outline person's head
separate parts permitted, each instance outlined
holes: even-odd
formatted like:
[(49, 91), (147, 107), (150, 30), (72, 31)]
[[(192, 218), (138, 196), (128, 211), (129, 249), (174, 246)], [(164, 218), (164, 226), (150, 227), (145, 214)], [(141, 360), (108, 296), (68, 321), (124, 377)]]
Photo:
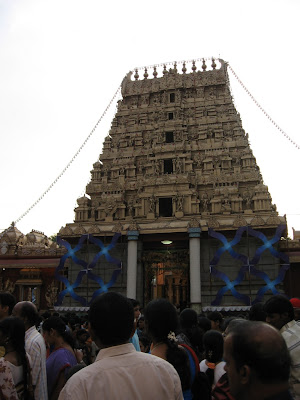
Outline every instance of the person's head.
[(257, 321), (244, 321), (231, 329), (225, 340), (224, 349), (224, 360), (226, 363), (225, 370), (228, 376), (231, 394), (238, 399), (248, 399), (253, 398), (253, 393), (259, 393), (260, 398), (265, 398), (268, 394), (272, 394), (287, 388), (290, 371), (290, 356), (284, 339), (276, 329), (266, 323)]
[(44, 337), (46, 342), (50, 345), (55, 344), (62, 339), (66, 342), (72, 347), (74, 347), (74, 342), (71, 336), (67, 331), (65, 322), (59, 317), (55, 316), (52, 316), (43, 322), (42, 328)]
[(266, 318), (266, 322), (270, 324), (279, 330), (286, 324), (294, 319), (294, 310), (292, 305), (288, 298), (282, 295), (275, 295), (268, 299), (264, 305), (264, 309), (267, 315)]
[(39, 318), (39, 316), (36, 307), (32, 302), (26, 301), (21, 301), (23, 302), (18, 302), (14, 307), (12, 312), (13, 316), (17, 317), (23, 320), (25, 327), (26, 330), (33, 326), (38, 322)]
[(190, 308), (185, 308), (180, 314), (179, 318), (179, 322), (180, 326), (179, 331), (185, 334), (188, 339), (193, 347), (198, 350), (202, 350), (202, 345), (203, 331), (198, 325), (198, 316), (196, 311)]
[(139, 338), (139, 342), (141, 351), (142, 352), (148, 353), (150, 349), (151, 342), (150, 338), (146, 335), (142, 334)]
[(160, 298), (151, 301), (146, 307), (144, 312), (146, 329), (149, 334), (154, 341), (159, 342), (167, 342), (170, 331), (174, 333), (177, 329), (178, 325), (178, 317), (177, 312), (174, 306), (166, 299)]
[(261, 302), (259, 302), (252, 305), (249, 312), (249, 320), (256, 321), (261, 321), (265, 322), (266, 320), (266, 313), (264, 309), (264, 304)]
[(0, 291), (0, 320), (1, 320), (11, 315), (12, 313), (13, 307), (15, 306), (16, 302), (16, 300), (14, 296), (9, 292)]
[(180, 314), (179, 319), (181, 329), (188, 331), (197, 326), (198, 324), (198, 319), (197, 312), (194, 310), (189, 308), (185, 308)]
[(137, 324), (138, 329), (143, 330), (144, 330), (145, 324), (145, 320), (144, 315), (141, 315), (141, 316), (138, 321)]
[(86, 344), (84, 343), (89, 339), (90, 335), (88, 331), (85, 329), (79, 329), (76, 333), (76, 337), (78, 341), (82, 344)]
[(208, 367), (206, 374), (212, 387), (214, 380), (214, 374), (215, 368), (218, 363), (222, 361), (223, 353), (223, 348), (224, 340), (221, 332), (214, 330), (209, 330), (204, 334), (203, 339), (204, 355), (205, 353), (206, 364)]
[(47, 311), (45, 311), (41, 316), (43, 321), (51, 317), (51, 313)]
[(209, 330), (204, 334), (203, 339), (203, 344), (205, 353), (205, 357), (208, 362), (211, 363), (217, 363), (221, 361), (223, 356), (223, 346), (224, 340), (222, 335), (219, 331), (213, 330)]
[(217, 311), (213, 311), (209, 313), (208, 313), (207, 317), (211, 322), (211, 329), (216, 330), (222, 331), (223, 329), (222, 325), (223, 323), (223, 317), (221, 313)]
[(109, 347), (127, 343), (132, 333), (134, 322), (134, 310), (131, 301), (119, 293), (113, 292), (107, 292), (97, 297), (92, 303), (89, 310), (89, 328), (92, 338), (99, 347)]
[(212, 325), (211, 320), (204, 316), (198, 316), (198, 325), (202, 330), (204, 333), (209, 330), (212, 329)]
[(245, 318), (232, 317), (228, 320), (230, 321), (226, 321), (226, 328), (223, 333), (223, 337), (225, 337), (229, 334), (231, 330), (235, 328), (237, 325), (242, 324), (248, 320), (243, 319)]
[(140, 302), (138, 300), (134, 299), (130, 299), (132, 298), (129, 299), (134, 309), (134, 317), (135, 321), (139, 321), (138, 320), (141, 314), (140, 309)]
[(24, 322), (20, 319), (16, 317), (7, 317), (0, 321), (0, 345), (5, 347), (9, 346), (13, 348), (14, 350), (18, 351), (20, 348), (24, 350), (25, 342), (25, 329)]
[(182, 389), (185, 390), (190, 386), (190, 373), (188, 357), (184, 349), (180, 348), (177, 344), (175, 333), (179, 324), (178, 314), (176, 308), (166, 299), (161, 298), (150, 301), (144, 310), (146, 333), (148, 333), (153, 342), (153, 343), (166, 344), (167, 348), (165, 358), (170, 364), (172, 364), (178, 373), (181, 381)]

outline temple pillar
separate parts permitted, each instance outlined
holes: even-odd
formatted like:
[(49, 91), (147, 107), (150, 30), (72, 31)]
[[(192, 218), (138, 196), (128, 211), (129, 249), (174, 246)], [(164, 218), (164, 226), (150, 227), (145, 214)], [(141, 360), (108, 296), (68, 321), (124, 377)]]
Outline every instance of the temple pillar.
[(128, 247), (127, 270), (127, 297), (131, 298), (136, 299), (137, 267), (137, 244), (139, 233), (138, 231), (129, 231), (127, 232), (128, 240)]
[(197, 312), (201, 312), (201, 283), (200, 260), (200, 240), (201, 228), (200, 227), (196, 228), (188, 228), (189, 236), (190, 263), (190, 298), (191, 308), (195, 309)]

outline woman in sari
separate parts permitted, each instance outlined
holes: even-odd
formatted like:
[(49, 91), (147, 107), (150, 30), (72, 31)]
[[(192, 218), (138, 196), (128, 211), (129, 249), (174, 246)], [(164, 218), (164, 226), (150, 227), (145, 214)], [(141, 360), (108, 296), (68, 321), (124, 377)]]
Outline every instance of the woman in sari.
[(60, 391), (61, 391), (67, 379), (67, 374), (70, 368), (77, 364), (77, 361), (74, 350), (74, 341), (71, 335), (66, 330), (66, 326), (63, 320), (59, 317), (51, 317), (43, 322), (43, 333), (46, 343), (53, 348), (53, 349), (46, 361), (48, 396), (49, 400), (54, 400), (58, 399)]
[(0, 358), (0, 399), (21, 400), (29, 400), (33, 398), (33, 389), (31, 383), (30, 366), (28, 356), (25, 351), (25, 327), (23, 321), (15, 317), (9, 317), (4, 319), (0, 323), (0, 346), (4, 346), (5, 350), (4, 356)]

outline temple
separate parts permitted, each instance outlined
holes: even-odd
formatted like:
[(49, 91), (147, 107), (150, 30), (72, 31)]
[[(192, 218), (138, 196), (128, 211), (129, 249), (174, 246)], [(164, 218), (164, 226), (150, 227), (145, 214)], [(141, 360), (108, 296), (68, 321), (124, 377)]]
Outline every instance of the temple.
[[(219, 307), (244, 308), (271, 294), (275, 286), (268, 283), (275, 280), (282, 268), (288, 269), (288, 260), (281, 258), (276, 246), (277, 240), (270, 242), (273, 237), (286, 237), (286, 219), (278, 214), (249, 144), (248, 135), (243, 128), (241, 118), (235, 107), (230, 90), (226, 61), (213, 59), (207, 64), (205, 59), (199, 67), (193, 61), (188, 69), (184, 62), (180, 69), (176, 63), (168, 70), (165, 65), (160, 77), (156, 67), (127, 75), (122, 82), (122, 96), (99, 158), (93, 165), (91, 179), (86, 188), (86, 195), (78, 199), (78, 206), (75, 210), (75, 221), (61, 228), (59, 234), (62, 239), (74, 246), (82, 236), (86, 238), (77, 249), (77, 258), (84, 261), (84, 267), (72, 259), (68, 269), (60, 272), (69, 281), (69, 293), (61, 298), (61, 306), (75, 306), (81, 298), (88, 304), (94, 294), (107, 290), (106, 282), (111, 282), (111, 289), (140, 300), (143, 305), (155, 297), (165, 297), (180, 307), (188, 305), (198, 310), (207, 310)], [(259, 250), (262, 245), (274, 247), (274, 252)], [(276, 290), (282, 290), (282, 281), (278, 280)], [(116, 233), (121, 234), (116, 242), (111, 240)], [(80, 285), (71, 285), (79, 275)], [(113, 273), (119, 268), (117, 278), (112, 280)], [(109, 249), (109, 258), (105, 253), (104, 248)]]

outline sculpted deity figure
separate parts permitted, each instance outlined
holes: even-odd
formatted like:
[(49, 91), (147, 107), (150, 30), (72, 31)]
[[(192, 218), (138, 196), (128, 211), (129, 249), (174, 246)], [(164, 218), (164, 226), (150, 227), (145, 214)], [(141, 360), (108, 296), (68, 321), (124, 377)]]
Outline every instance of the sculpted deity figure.
[(206, 192), (202, 195), (201, 204), (202, 202), (203, 211), (207, 211), (208, 210), (209, 198), (207, 193)]
[(55, 285), (54, 281), (52, 281), (52, 283), (48, 285), (46, 290), (45, 297), (47, 305), (47, 307), (52, 308), (57, 300), (57, 295), (58, 289)]
[(156, 200), (154, 195), (152, 195), (149, 200), (149, 209), (150, 213), (155, 213), (156, 204)]

